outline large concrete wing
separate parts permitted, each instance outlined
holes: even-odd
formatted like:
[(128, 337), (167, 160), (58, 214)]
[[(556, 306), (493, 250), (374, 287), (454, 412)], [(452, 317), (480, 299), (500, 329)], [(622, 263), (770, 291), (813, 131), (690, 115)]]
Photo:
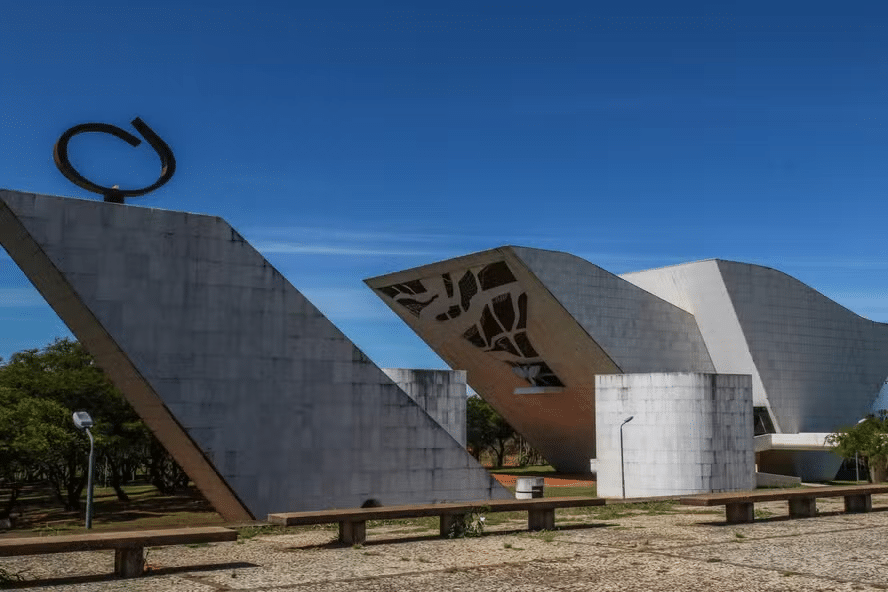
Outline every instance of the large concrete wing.
[(267, 513), (357, 506), (372, 498), (385, 505), (502, 498), (509, 495), (456, 441), (360, 351), (225, 221), (217, 217), (99, 202), (0, 190), (0, 242), (218, 511), (228, 520), (263, 518)]
[(595, 375), (626, 372), (713, 371), (693, 315), (580, 258), (558, 252), (516, 247), (503, 247), (366, 280), (369, 286), (452, 367), (468, 370), (468, 383), (560, 471), (589, 472), (591, 458), (595, 458)]

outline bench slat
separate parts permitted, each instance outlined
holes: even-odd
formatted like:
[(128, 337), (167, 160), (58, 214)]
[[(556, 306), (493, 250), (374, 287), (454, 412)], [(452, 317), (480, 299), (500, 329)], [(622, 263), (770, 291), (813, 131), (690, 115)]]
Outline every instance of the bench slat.
[(0, 556), (10, 556), (83, 551), (92, 550), (132, 548), (197, 543), (236, 541), (238, 532), (224, 527), (200, 527), (194, 528), (118, 532), (94, 532), (70, 535), (4, 538), (0, 539)]
[(601, 506), (607, 502), (602, 498), (570, 497), (553, 497), (522, 500), (485, 500), (470, 502), (391, 506), (371, 508), (340, 509), (268, 514), (268, 522), (279, 525), (290, 526), (316, 524), (347, 521), (361, 521), (438, 516), (449, 514), (467, 513), (480, 510), (495, 512), (539, 510), (573, 507)]
[(714, 506), (725, 505), (729, 503), (749, 503), (807, 498), (839, 497), (846, 496), (888, 493), (888, 484), (883, 485), (841, 486), (813, 487), (772, 490), (764, 490), (705, 494), (685, 497), (680, 500), (682, 505), (699, 506)]

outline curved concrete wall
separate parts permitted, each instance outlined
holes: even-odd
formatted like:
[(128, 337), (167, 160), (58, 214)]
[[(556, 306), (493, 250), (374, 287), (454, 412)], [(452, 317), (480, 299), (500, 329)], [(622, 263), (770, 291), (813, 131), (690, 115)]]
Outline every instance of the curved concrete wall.
[(622, 456), (625, 473), (626, 497), (660, 496), (753, 489), (755, 485), (755, 464), (752, 426), (753, 416), (751, 378), (747, 375), (719, 375), (704, 373), (655, 373), (600, 375), (596, 378), (596, 423), (598, 459), (597, 492), (602, 497), (622, 497), (620, 426), (627, 417), (634, 416), (623, 428)]

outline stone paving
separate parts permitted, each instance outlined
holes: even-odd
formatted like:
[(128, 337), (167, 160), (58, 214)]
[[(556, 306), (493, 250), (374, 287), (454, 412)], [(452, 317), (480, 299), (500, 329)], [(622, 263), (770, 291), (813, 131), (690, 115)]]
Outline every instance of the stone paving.
[[(110, 551), (0, 559), (0, 568), (23, 575), (28, 581), (24, 586), (42, 591), (143, 590), (154, 592), (240, 590), (400, 591), (404, 590), (459, 591), (689, 590), (888, 590), (888, 496), (874, 496), (874, 513), (849, 515), (841, 513), (842, 499), (817, 501), (822, 515), (812, 519), (786, 520), (785, 501), (756, 505), (758, 520), (755, 524), (725, 525), (723, 511), (656, 504), (559, 511), (558, 531), (531, 533), (522, 530), (527, 523), (517, 518), (486, 527), (484, 536), (452, 540), (438, 539), (433, 521), (368, 526), (368, 543), (355, 548), (336, 545), (336, 527), (290, 529), (286, 534), (261, 534), (234, 543), (150, 549), (146, 558), (154, 573), (141, 579), (117, 580), (109, 575), (114, 561)], [(489, 522), (498, 522), (497, 515), (489, 515)]]

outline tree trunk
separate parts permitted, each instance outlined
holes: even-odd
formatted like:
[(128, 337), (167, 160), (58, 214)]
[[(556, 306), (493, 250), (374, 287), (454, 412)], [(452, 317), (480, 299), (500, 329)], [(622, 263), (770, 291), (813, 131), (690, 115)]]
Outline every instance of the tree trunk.
[(501, 441), (495, 449), (495, 452), (497, 460), (497, 467), (503, 467), (505, 455), (505, 447), (506, 449), (505, 442)]
[(14, 508), (21, 490), (21, 484), (17, 483), (9, 483), (10, 494), (4, 505), (2, 510), (0, 510), (0, 519), (8, 519)]
[(86, 484), (86, 478), (81, 478), (78, 482), (74, 483), (73, 480), (68, 482), (67, 493), (67, 498), (65, 506), (65, 509), (69, 511), (80, 511), (82, 505), (80, 499)]
[(112, 476), (110, 484), (114, 491), (119, 501), (126, 502), (131, 501), (127, 494), (123, 491), (120, 478), (117, 476)]
[(128, 495), (123, 491), (122, 486), (125, 481), (124, 472), (127, 469), (119, 463), (109, 461), (108, 464), (110, 485), (113, 489), (119, 501), (126, 502), (130, 501)]
[(870, 460), (869, 467), (870, 477), (871, 483), (884, 483), (888, 477), (888, 461), (884, 460)]

